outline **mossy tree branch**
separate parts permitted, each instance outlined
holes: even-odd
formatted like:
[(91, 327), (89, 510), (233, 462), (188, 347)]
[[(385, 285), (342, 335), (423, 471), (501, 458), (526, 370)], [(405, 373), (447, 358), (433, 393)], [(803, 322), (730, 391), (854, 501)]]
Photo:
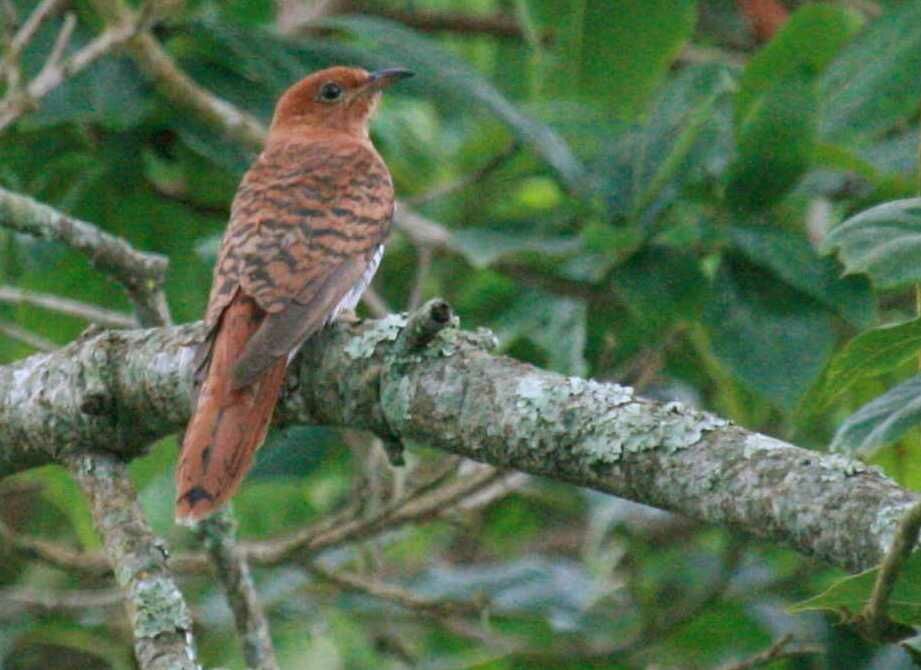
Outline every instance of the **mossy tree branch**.
[[(873, 567), (885, 555), (903, 515), (919, 498), (872, 469), (840, 456), (819, 454), (740, 428), (716, 417), (675, 403), (661, 404), (636, 397), (630, 389), (550, 373), (489, 352), (492, 336), (455, 329), (439, 309), (413, 316), (412, 324), (443, 323), (424, 347), (406, 346), (417, 339), (410, 333), (401, 338), (408, 319), (398, 316), (329, 328), (308, 343), (290, 369), (276, 421), (280, 424), (307, 423), (364, 428), (385, 438), (425, 444), (477, 460), (584, 486), (740, 530), (851, 570)], [(204, 332), (200, 324), (179, 327), (102, 333), (76, 342), (57, 353), (37, 355), (0, 370), (0, 474), (14, 472), (104, 443), (127, 459), (139, 455), (152, 440), (178, 430), (188, 418), (193, 348)], [(421, 309), (430, 310), (440, 302), (432, 301)]]

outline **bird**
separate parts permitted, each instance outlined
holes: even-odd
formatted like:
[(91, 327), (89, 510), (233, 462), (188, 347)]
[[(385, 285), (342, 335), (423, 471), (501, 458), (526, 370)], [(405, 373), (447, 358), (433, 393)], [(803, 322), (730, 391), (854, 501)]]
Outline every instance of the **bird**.
[(208, 334), (196, 352), (192, 416), (184, 433), (176, 475), (176, 521), (186, 525), (198, 523), (225, 505), (238, 489), (264, 439), (283, 385), (286, 368), (301, 345), (328, 323), (353, 310), (380, 265), (395, 206), (392, 177), (369, 137), (369, 123), (385, 88), (413, 74), (407, 69), (393, 68), (370, 72), (361, 68), (338, 66), (312, 73), (286, 90), (279, 98), (262, 152), (248, 169), (237, 190), (217, 260), (204, 321)]

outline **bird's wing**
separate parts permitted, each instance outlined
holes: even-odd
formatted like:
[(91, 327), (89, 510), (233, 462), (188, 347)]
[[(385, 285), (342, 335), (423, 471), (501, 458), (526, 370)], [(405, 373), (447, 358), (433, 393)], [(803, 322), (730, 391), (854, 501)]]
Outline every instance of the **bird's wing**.
[(266, 314), (260, 326), (248, 343), (234, 371), (234, 387), (243, 387), (324, 325), (340, 302), (359, 281), (388, 233), (393, 210), (393, 189), (388, 170), (374, 150), (360, 142), (325, 141), (291, 144), (265, 151), (244, 178), (233, 204), (230, 222), (222, 244), (205, 320), (213, 329), (238, 290), (251, 297)]

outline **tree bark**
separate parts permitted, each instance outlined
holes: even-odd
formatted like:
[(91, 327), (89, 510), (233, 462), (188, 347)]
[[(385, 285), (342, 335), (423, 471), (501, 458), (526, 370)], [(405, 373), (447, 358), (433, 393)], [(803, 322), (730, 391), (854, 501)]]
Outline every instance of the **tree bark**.
[[(918, 498), (875, 470), (843, 456), (815, 453), (745, 430), (715, 416), (674, 403), (663, 404), (641, 399), (628, 388), (558, 375), (488, 352), (495, 340), (486, 330), (473, 333), (444, 325), (443, 303), (431, 300), (409, 319), (398, 315), (351, 325), (335, 324), (310, 341), (291, 365), (275, 420), (277, 424), (312, 423), (368, 429), (387, 440), (422, 443), (487, 463), (573, 483), (749, 533), (852, 571), (878, 564), (891, 542), (899, 520)], [(154, 440), (180, 429), (188, 418), (192, 353), (205, 332), (200, 324), (157, 329), (105, 332), (83, 338), (55, 353), (37, 355), (0, 369), (0, 475), (67, 458), (68, 454), (102, 444), (127, 459), (138, 455)]]

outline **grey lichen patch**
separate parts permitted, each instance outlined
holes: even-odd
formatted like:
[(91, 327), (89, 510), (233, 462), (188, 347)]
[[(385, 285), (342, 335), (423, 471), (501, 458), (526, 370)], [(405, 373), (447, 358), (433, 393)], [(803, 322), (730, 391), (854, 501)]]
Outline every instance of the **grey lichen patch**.
[(382, 385), (381, 396), (380, 400), (384, 416), (387, 417), (392, 427), (401, 425), (411, 419), (410, 409), (412, 405), (414, 393), (412, 383), (409, 377), (401, 376), (397, 382)]
[(179, 630), (190, 630), (192, 624), (191, 617), (180, 592), (173, 581), (163, 576), (153, 576), (136, 582), (134, 593), (134, 627), (135, 635), (141, 637), (155, 637), (162, 633), (173, 633)]
[(816, 463), (823, 471), (822, 481), (830, 482), (857, 475), (872, 472), (882, 474), (879, 469), (865, 464), (859, 461), (841, 454), (824, 454)]
[(631, 388), (572, 377), (562, 382), (542, 374), (523, 375), (516, 385), (515, 404), (520, 423), (521, 442), (533, 448), (549, 443), (570, 447), (590, 465), (617, 463), (625, 455), (659, 448), (670, 453), (696, 445), (706, 432), (728, 425), (725, 420), (686, 407), (678, 403), (658, 405), (637, 399)]
[(776, 439), (762, 434), (753, 433), (746, 436), (743, 443), (743, 457), (749, 459), (761, 454), (790, 449), (788, 444)]
[(345, 353), (354, 360), (371, 357), (374, 353), (376, 347), (383, 342), (396, 340), (402, 328), (406, 326), (407, 318), (406, 314), (393, 314), (376, 321), (359, 335), (351, 339), (344, 349)]
[(898, 504), (885, 506), (880, 509), (870, 526), (870, 531), (873, 537), (877, 538), (880, 556), (884, 556), (889, 551), (902, 518), (913, 508), (917, 500)]
[(488, 352), (494, 351), (498, 346), (498, 339), (493, 332), (485, 328), (479, 328), (474, 332), (465, 331), (454, 327), (449, 327), (439, 332), (434, 339), (429, 350), (439, 356), (447, 357), (455, 355), (465, 347), (469, 347)]
[(670, 454), (696, 445), (706, 433), (727, 426), (728, 422), (712, 415), (688, 408), (678, 403), (671, 403), (662, 406), (635, 400), (618, 405), (609, 406), (588, 423), (577, 445), (580, 452), (587, 456), (591, 463), (608, 464), (619, 462), (626, 454), (633, 454), (659, 449)]

